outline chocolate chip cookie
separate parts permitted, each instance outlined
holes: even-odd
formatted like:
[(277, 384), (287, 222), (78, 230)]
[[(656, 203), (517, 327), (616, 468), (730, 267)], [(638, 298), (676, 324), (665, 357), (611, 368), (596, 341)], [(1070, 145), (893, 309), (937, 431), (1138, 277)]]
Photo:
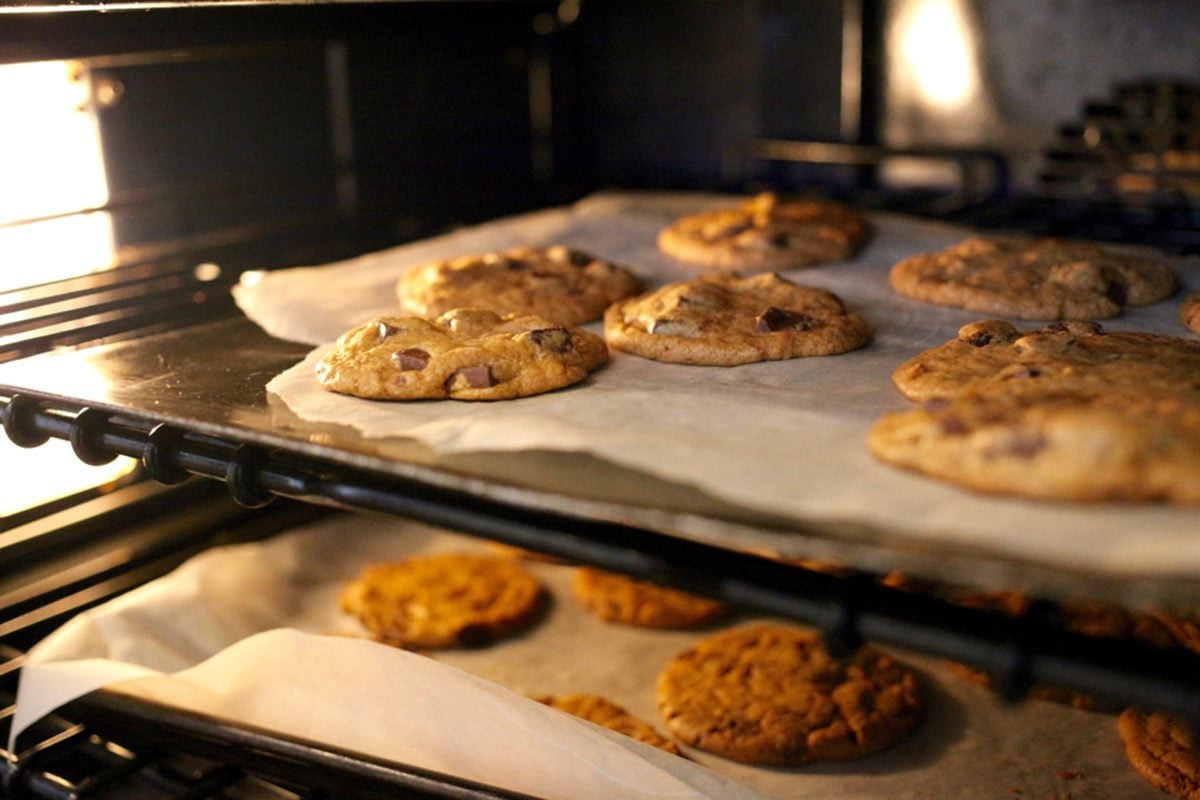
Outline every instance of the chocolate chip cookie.
[(642, 284), (630, 270), (582, 251), (564, 246), (514, 248), (506, 251), (466, 255), (453, 259), (428, 263), (407, 271), (396, 284), (402, 309), (418, 316), (437, 316), (457, 308), (482, 308), (504, 314), (536, 315), (561, 324), (580, 324), (598, 319), (609, 304), (639, 291)]
[(1161, 791), (1185, 800), (1200, 800), (1200, 754), (1197, 750), (1191, 728), (1159, 712), (1147, 713), (1134, 709), (1127, 709), (1118, 717), (1118, 730), (1125, 747), (1127, 756), (1135, 771)]
[(973, 237), (940, 252), (912, 256), (894, 264), (889, 275), (892, 288), (899, 294), (925, 302), (1017, 318), (1045, 320), (1114, 317), (1125, 308), (1162, 301), (1177, 289), (1175, 276), (1162, 259), (1114, 252), (1091, 244), (1019, 237)]
[(774, 193), (764, 192), (735, 206), (688, 215), (677, 220), (662, 230), (658, 237), (659, 248), (669, 256), (702, 267), (737, 271), (784, 270), (850, 258), (868, 238), (869, 226), (865, 216), (848, 207), (832, 201), (811, 199), (785, 199)]
[(859, 314), (849, 311), (837, 296), (822, 289), (800, 286), (770, 271), (746, 278), (734, 273), (709, 274), (692, 281), (669, 284), (653, 292), (614, 303), (605, 313), (605, 335), (609, 344), (618, 349), (660, 361), (698, 365), (729, 366), (760, 361), (838, 354), (860, 347), (870, 338), (869, 327)]
[(1180, 320), (1184, 326), (1193, 332), (1200, 333), (1200, 294), (1193, 294), (1185, 298), (1181, 303), (1178, 310)]
[(553, 696), (542, 696), (533, 698), (540, 702), (575, 716), (605, 727), (632, 738), (676, 755), (683, 755), (676, 743), (663, 735), (650, 724), (633, 715), (623, 707), (601, 696), (589, 694), (568, 694)]
[(446, 398), (465, 400), (500, 400), (539, 394), (577, 383), (608, 360), (607, 346), (598, 335), (531, 315), (502, 317), (487, 310), (457, 309), (432, 320), (415, 317), (378, 317), (344, 334), (316, 365), (317, 381), (327, 390), (369, 399), (398, 400)]
[(576, 600), (601, 620), (651, 628), (691, 628), (707, 624), (721, 617), (726, 611), (724, 604), (719, 601), (623, 575), (586, 567), (575, 569), (571, 592)]
[(437, 649), (482, 645), (517, 631), (533, 620), (545, 596), (540, 582), (514, 560), (481, 555), (455, 553), (419, 556), (399, 561), (371, 565), (343, 589), (339, 599), (342, 610), (353, 615), (381, 642), (407, 649)]
[(908, 735), (919, 723), (924, 703), (914, 674), (881, 652), (866, 647), (847, 660), (832, 656), (818, 632), (789, 626), (765, 624), (732, 629), (707, 638), (673, 658), (660, 675), (656, 687), (658, 705), (672, 733), (682, 742), (728, 758), (752, 764), (789, 766), (819, 761), (842, 761), (860, 758), (891, 745)]

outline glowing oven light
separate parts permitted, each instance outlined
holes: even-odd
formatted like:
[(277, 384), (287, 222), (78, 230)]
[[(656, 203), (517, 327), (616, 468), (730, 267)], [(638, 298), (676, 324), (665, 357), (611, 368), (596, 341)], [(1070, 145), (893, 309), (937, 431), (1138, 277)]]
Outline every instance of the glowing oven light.
[(975, 52), (961, 0), (918, 0), (905, 7), (907, 12), (898, 22), (898, 38), (902, 56), (909, 66), (916, 91), (922, 99), (930, 105), (945, 110), (959, 108), (968, 103), (977, 92), (979, 79)]
[[(0, 66), (0, 106), (4, 111), (0, 129), (0, 292), (110, 268), (116, 260), (110, 215), (94, 210), (109, 201), (97, 119), (89, 95), (89, 76), (80, 64), (71, 62), (38, 62)], [(86, 489), (101, 486), (130, 471), (135, 462), (124, 457), (99, 467), (82, 464), (65, 441), (53, 440), (29, 451), (17, 447), (0, 435), (1, 518)]]
[(0, 291), (81, 275), (113, 266), (115, 256), (112, 223), (107, 211), (90, 211), (106, 204), (108, 195), (98, 123), (90, 97), (88, 72), (76, 62), (37, 62), (0, 66), (0, 105), (5, 111), (0, 140)]

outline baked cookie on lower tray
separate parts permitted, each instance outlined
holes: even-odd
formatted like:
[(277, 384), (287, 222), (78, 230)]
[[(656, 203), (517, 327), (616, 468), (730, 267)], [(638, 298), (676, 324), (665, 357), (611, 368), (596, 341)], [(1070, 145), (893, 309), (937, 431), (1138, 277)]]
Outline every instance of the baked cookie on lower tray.
[(942, 251), (911, 256), (895, 264), (890, 271), (890, 284), (897, 293), (920, 301), (1024, 319), (1108, 318), (1120, 314), (1125, 307), (1154, 303), (1173, 294), (1177, 284), (1174, 274), (1162, 259), (1116, 252), (1092, 244), (1020, 237), (972, 237)]
[(573, 578), (572, 592), (575, 599), (597, 617), (606, 621), (645, 627), (674, 629), (697, 627), (715, 621), (726, 613), (726, 606), (719, 601), (624, 575), (587, 567), (576, 568)]
[(761, 361), (836, 354), (859, 348), (869, 339), (870, 330), (860, 315), (847, 309), (839, 297), (825, 290), (798, 285), (770, 271), (746, 278), (733, 273), (710, 274), (691, 281), (668, 284), (655, 291), (614, 303), (605, 313), (605, 337), (612, 347), (654, 360), (697, 365), (730, 366)]
[(1039, 329), (1023, 331), (1005, 321), (985, 320), (961, 326), (956, 338), (906, 360), (893, 371), (893, 383), (906, 398), (919, 401), (951, 397), (984, 379), (990, 383), (988, 391), (1057, 394), (1067, 391), (1092, 393), (1128, 389), (1198, 393), (1195, 376), (1200, 373), (1200, 340), (1134, 332), (1106, 333), (1100, 324), (1090, 321), (1068, 321), (1051, 324)]
[(381, 642), (408, 649), (435, 649), (482, 645), (517, 631), (530, 622), (542, 605), (544, 590), (540, 582), (514, 559), (454, 553), (422, 556), (367, 566), (359, 577), (346, 586), (339, 597), (342, 610), (355, 616)]
[(635, 716), (623, 707), (601, 696), (580, 693), (562, 695), (540, 696), (533, 698), (539, 702), (612, 730), (676, 755), (683, 755), (675, 742), (664, 736), (649, 723)]
[(657, 703), (671, 731), (681, 742), (733, 760), (760, 765), (798, 765), (820, 761), (846, 761), (866, 756), (900, 741), (914, 730), (922, 716), (923, 702), (916, 676), (889, 656), (867, 647), (847, 659), (836, 658), (826, 647), (819, 632), (784, 625), (762, 624), (732, 629), (707, 638), (679, 654), (659, 675), (656, 690)]
[(772, 192), (763, 192), (743, 202), (724, 208), (687, 215), (676, 220), (659, 232), (657, 243), (662, 252), (681, 261), (707, 268), (748, 271), (783, 270), (849, 259), (869, 237), (869, 224), (862, 214), (840, 203), (818, 199), (786, 199)]
[(1197, 749), (1192, 731), (1188, 726), (1158, 712), (1148, 713), (1131, 708), (1124, 711), (1118, 718), (1118, 732), (1125, 746), (1126, 754), (1135, 771), (1161, 791), (1185, 800), (1200, 800), (1200, 753)]
[(483, 308), (503, 314), (532, 314), (563, 324), (580, 324), (598, 319), (609, 304), (640, 291), (640, 280), (628, 269), (580, 250), (559, 245), (548, 247), (520, 247), (501, 252), (488, 252), (428, 263), (409, 270), (397, 282), (397, 293), (403, 310), (421, 316), (436, 316), (457, 308)]
[(535, 395), (577, 383), (608, 360), (607, 346), (597, 334), (530, 315), (503, 317), (489, 310), (457, 309), (432, 320), (415, 317), (378, 317), (344, 334), (316, 365), (317, 381), (327, 390), (369, 399), (400, 400), (447, 398), (465, 400), (498, 400)]
[(1200, 294), (1193, 294), (1183, 299), (1179, 307), (1178, 312), (1181, 323), (1192, 332), (1200, 333)]
[(979, 390), (946, 402), (880, 417), (868, 432), (868, 447), (881, 461), (983, 492), (1018, 496), (1032, 499), (1083, 502), (1114, 501), (1163, 501), (1183, 505), (1200, 504), (1200, 398), (1179, 394), (1113, 390), (1088, 394), (994, 394)]

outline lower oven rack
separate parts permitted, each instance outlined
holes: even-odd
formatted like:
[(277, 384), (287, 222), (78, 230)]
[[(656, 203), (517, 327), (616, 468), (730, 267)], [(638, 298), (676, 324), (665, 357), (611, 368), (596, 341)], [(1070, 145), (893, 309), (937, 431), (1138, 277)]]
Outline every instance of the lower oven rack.
[(970, 664), (990, 673), (1002, 695), (1019, 700), (1035, 683), (1072, 687), (1130, 705), (1164, 709), (1188, 720), (1200, 720), (1200, 657), (1186, 652), (1168, 657), (1146, 644), (1100, 640), (1067, 631), (1051, 623), (1041, 603), (1019, 617), (947, 603), (932, 597), (884, 585), (873, 576), (855, 572), (828, 573), (615, 522), (523, 507), (394, 475), (383, 475), (310, 456), (187, 430), (35, 394), (0, 395), (0, 420), (9, 437), (20, 446), (35, 446), (51, 438), (68, 440), (81, 460), (96, 462), (122, 455), (138, 458), (152, 478), (170, 484), (194, 475), (224, 481), (233, 499), (243, 506), (261, 506), (280, 496), (323, 506), (380, 513), (407, 518), (713, 596), (743, 608), (796, 620), (822, 629), (835, 646), (851, 649), (864, 640), (901, 647)]

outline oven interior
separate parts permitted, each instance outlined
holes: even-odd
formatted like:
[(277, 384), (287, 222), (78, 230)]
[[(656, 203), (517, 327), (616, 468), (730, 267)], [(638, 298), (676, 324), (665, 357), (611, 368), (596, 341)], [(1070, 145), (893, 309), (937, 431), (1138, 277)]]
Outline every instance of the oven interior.
[[(229, 291), (245, 270), (324, 263), (508, 215), (569, 202), (603, 188), (752, 192), (765, 187), (841, 198), (867, 210), (895, 211), (980, 227), (1149, 245), (1183, 256), (1200, 253), (1200, 97), (1193, 46), (1200, 29), (1186, 2), (1159, 2), (1143, 13), (1114, 1), (1016, 9), (999, 2), (872, 0), (609, 2), (464, 2), (193, 4), (11, 4), (0, 17), (0, 92), (14, 124), (0, 155), (15, 178), (0, 198), (0, 365), (47, 352), (144, 341), (238, 315)], [(830, 576), (584, 516), (541, 512), (423, 484), (392, 480), (169, 426), (152, 428), (108, 410), (74, 406), (60, 398), (1, 392), (7, 503), (0, 525), (0, 703), (5, 741), (24, 652), (69, 617), (158, 576), (209, 547), (261, 538), (342, 509), (404, 516), (718, 595), (819, 626), (848, 646), (865, 637), (975, 657), (1017, 698), (1048, 668), (1080, 685), (1198, 715), (1200, 695), (1194, 663), (1148, 665), (1142, 652), (1073, 641), (1033, 614), (1017, 623), (886, 590), (866, 575)], [(362, 797), (397, 788), (414, 797), (505, 797), (505, 792), (256, 731), (98, 697), (42, 721), (8, 753), (1, 785), (13, 797)], [(25, 458), (52, 449), (71, 463), (121, 466), (59, 488), (60, 465), (23, 479)], [(66, 110), (52, 119), (39, 99), (65, 95)], [(48, 147), (48, 125), (78, 137)], [(280, 361), (297, 356), (297, 348), (266, 343)]]

